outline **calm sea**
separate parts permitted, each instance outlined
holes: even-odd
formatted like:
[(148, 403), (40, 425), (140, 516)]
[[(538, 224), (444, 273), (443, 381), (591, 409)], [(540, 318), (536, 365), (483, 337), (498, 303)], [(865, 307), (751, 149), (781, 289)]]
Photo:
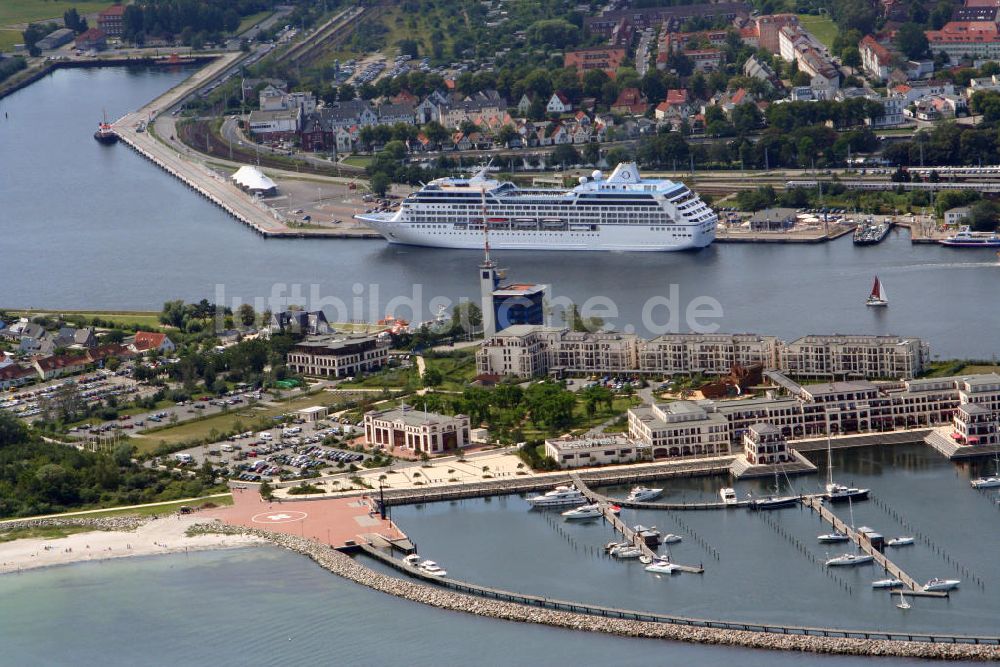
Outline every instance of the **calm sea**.
[[(136, 108), (188, 75), (184, 70), (107, 68), (90, 70), (62, 70), (0, 102), (0, 162), (0, 233), (5, 249), (2, 306), (79, 309), (158, 309), (167, 298), (254, 301), (297, 285), (307, 306), (326, 307), (333, 317), (370, 320), (382, 317), (395, 296), (415, 300), (416, 314), (402, 306), (394, 313), (409, 320), (430, 319), (436, 312), (435, 296), (452, 300), (477, 295), (478, 252), (393, 247), (379, 240), (263, 240), (124, 146), (101, 147), (90, 137), (104, 109), (111, 118)], [(891, 333), (928, 338), (939, 356), (992, 358), (998, 350), (993, 333), (1000, 323), (993, 293), (1000, 269), (994, 252), (911, 245), (905, 231), (896, 231), (879, 247), (855, 248), (848, 237), (823, 246), (715, 245), (701, 252), (652, 254), (508, 252), (498, 258), (516, 280), (551, 284), (553, 297), (565, 297), (583, 305), (592, 296), (606, 299), (593, 304), (610, 324), (648, 334), (651, 326), (685, 331), (700, 324), (686, 316), (686, 310), (699, 296), (716, 300), (723, 316), (700, 321), (726, 331), (748, 331), (794, 337), (810, 333)], [(875, 274), (881, 276), (892, 305), (887, 309), (868, 309), (863, 304)]]

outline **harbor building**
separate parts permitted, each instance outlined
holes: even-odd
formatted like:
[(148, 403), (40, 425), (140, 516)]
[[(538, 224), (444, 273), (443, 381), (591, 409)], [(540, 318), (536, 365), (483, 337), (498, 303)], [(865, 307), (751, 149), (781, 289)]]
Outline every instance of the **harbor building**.
[(954, 432), (952, 434), (953, 439), (960, 445), (979, 446), (990, 446), (1000, 444), (997, 427), (997, 416), (996, 412), (978, 403), (966, 403), (959, 406), (955, 412), (953, 419)]
[(755, 334), (666, 334), (640, 344), (639, 367), (641, 371), (668, 374), (680, 374), (699, 373), (709, 375), (723, 375), (729, 373), (734, 366), (751, 367), (757, 365), (767, 368), (775, 367), (778, 341), (775, 337), (759, 336)]
[(437, 454), (466, 447), (470, 444), (469, 417), (460, 414), (453, 417), (419, 410), (404, 405), (400, 408), (366, 413), (364, 419), (365, 436), (368, 444), (389, 449), (396, 448), (407, 449), (415, 453)]
[(786, 440), (780, 429), (770, 423), (757, 423), (748, 428), (743, 436), (744, 451), (747, 462), (753, 465), (770, 465), (786, 463), (793, 460), (788, 448)]
[[(886, 379), (904, 380), (919, 375), (930, 358), (929, 346), (920, 339), (895, 336), (830, 335), (804, 337), (789, 343), (775, 337), (752, 334), (666, 334), (648, 341), (635, 335), (612, 332), (571, 332), (565, 329), (533, 325), (516, 327), (505, 332), (487, 334), (477, 356), (477, 373), (528, 378), (552, 374), (595, 374), (622, 373), (652, 375), (700, 374), (717, 376), (729, 374), (735, 367), (775, 369), (787, 375), (803, 379), (849, 380)], [(494, 268), (483, 264), (484, 328), (487, 320), (486, 306), (492, 302)], [(521, 354), (531, 355), (530, 363), (514, 360)], [(507, 350), (509, 354), (496, 354), (497, 349)]]
[(832, 335), (824, 336), (810, 335), (779, 345), (779, 358), (777, 368), (789, 375), (800, 378), (824, 378), (831, 379), (844, 378), (912, 378), (919, 374), (930, 359), (929, 345), (919, 339), (894, 336), (856, 335)]
[(484, 260), (480, 265), (481, 306), (484, 334), (487, 339), (501, 331), (515, 325), (543, 325), (545, 316), (544, 310), (545, 298), (548, 286), (540, 284), (516, 283), (502, 285), (501, 281), (507, 275), (503, 269), (499, 269), (489, 255), (489, 244), (486, 240)]
[(690, 401), (678, 401), (670, 403), (636, 407), (628, 411), (628, 432), (631, 439), (650, 447), (653, 459), (713, 456), (724, 455), (730, 453), (730, 425), (725, 417), (712, 410), (712, 406)]
[(649, 446), (621, 435), (608, 435), (599, 437), (563, 438), (545, 440), (545, 454), (555, 460), (561, 468), (571, 468), (640, 462), (651, 459)]
[(388, 361), (389, 340), (387, 336), (357, 335), (332, 335), (309, 338), (294, 345), (288, 353), (286, 363), (291, 372), (309, 376), (343, 378), (377, 370), (383, 367)]

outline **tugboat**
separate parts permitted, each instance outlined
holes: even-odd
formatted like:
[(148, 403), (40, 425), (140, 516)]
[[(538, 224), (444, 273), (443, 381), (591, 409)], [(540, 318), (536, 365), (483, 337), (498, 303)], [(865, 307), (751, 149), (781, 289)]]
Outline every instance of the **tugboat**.
[(99, 127), (93, 136), (99, 143), (107, 145), (115, 144), (119, 138), (108, 122), (105, 113), (103, 121), (99, 123)]

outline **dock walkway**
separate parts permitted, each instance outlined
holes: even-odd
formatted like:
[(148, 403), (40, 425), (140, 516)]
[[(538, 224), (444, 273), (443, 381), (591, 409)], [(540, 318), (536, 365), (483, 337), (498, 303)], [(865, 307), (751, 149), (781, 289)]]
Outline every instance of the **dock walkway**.
[[(822, 503), (821, 496), (805, 496), (800, 500), (805, 506), (817, 512), (821, 518), (832, 525), (834, 529), (845, 534), (865, 553), (872, 556), (877, 564), (883, 568), (887, 574), (898, 579), (903, 582), (905, 588), (902, 592), (908, 595), (930, 597), (948, 597), (948, 593), (940, 591), (924, 591), (922, 586), (908, 574), (872, 545), (869, 539), (849, 526), (839, 518)], [(899, 589), (887, 589), (894, 591)]]
[[(591, 502), (599, 505), (606, 519), (616, 531), (622, 534), (626, 541), (640, 549), (645, 557), (652, 559), (660, 559), (661, 557), (655, 550), (651, 549), (641, 537), (630, 527), (621, 520), (612, 510), (613, 503), (608, 498), (592, 491), (580, 477), (575, 473), (570, 476), (574, 484)], [(704, 574), (704, 568), (684, 565), (670, 561), (681, 572), (700, 574)]]

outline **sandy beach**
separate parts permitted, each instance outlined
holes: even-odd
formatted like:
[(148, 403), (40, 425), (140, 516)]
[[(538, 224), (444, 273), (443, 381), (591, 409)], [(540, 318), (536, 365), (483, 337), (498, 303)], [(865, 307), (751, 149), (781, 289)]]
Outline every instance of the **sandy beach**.
[(208, 534), (189, 537), (184, 534), (194, 524), (207, 522), (205, 517), (191, 516), (171, 516), (150, 521), (133, 531), (88, 531), (56, 539), (21, 539), (0, 544), (0, 574), (11, 573), (44, 567), (133, 556), (143, 556), (201, 550), (241, 547), (265, 543), (253, 536)]

